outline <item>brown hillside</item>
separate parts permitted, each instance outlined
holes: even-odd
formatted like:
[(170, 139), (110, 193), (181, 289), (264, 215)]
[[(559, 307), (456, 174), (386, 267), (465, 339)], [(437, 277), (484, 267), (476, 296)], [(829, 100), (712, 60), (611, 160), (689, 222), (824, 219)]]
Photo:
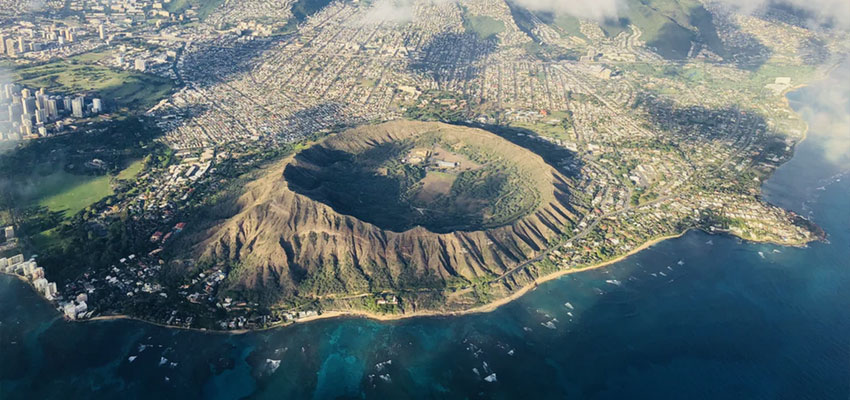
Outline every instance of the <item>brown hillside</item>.
[(195, 237), (194, 254), (201, 259), (237, 266), (232, 270), (228, 290), (268, 290), (282, 297), (311, 297), (334, 294), (406, 289), (425, 287), (436, 288), (451, 284), (500, 274), (545, 248), (550, 238), (559, 235), (580, 217), (569, 203), (571, 181), (531, 152), (486, 131), (443, 124), (404, 121), (357, 128), (329, 138), (306, 151), (339, 151), (359, 154), (379, 145), (436, 133), (442, 141), (458, 147), (471, 146), (486, 152), (489, 158), (513, 167), (516, 174), (537, 196), (534, 208), (507, 224), (485, 229), (436, 233), (420, 226), (400, 231), (393, 231), (339, 212), (321, 200), (332, 188), (294, 189), (284, 175), (288, 167), (299, 168), (299, 173), (320, 173), (307, 157), (291, 156), (269, 169), (265, 176), (247, 185), (245, 192), (238, 200), (237, 214)]

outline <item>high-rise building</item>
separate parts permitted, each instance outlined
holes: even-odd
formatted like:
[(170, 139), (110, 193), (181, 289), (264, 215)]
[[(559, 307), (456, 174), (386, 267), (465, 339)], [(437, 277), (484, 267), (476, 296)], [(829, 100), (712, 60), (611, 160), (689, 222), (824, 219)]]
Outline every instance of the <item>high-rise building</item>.
[(6, 39), (5, 35), (0, 34), (0, 54), (5, 54), (6, 52)]
[(33, 126), (32, 121), (28, 120), (27, 121), (21, 124), (21, 126), (20, 131), (22, 135), (31, 135), (33, 132)]
[(134, 64), (135, 69), (139, 71), (144, 72), (146, 69), (146, 63), (144, 59), (135, 59)]
[(20, 91), (22, 97), (26, 98), (31, 97), (32, 93), (30, 89), (25, 88)]
[(10, 38), (5, 39), (5, 44), (6, 54), (11, 57), (15, 57), (16, 55), (15, 47), (15, 43), (14, 39)]
[(101, 113), (102, 111), (102, 103), (100, 98), (96, 98), (92, 99), (92, 113), (97, 114)]
[(18, 121), (23, 113), (23, 109), (21, 104), (17, 102), (10, 104), (8, 108), (9, 116), (9, 120), (13, 122)]
[(23, 112), (27, 114), (34, 114), (36, 109), (36, 99), (33, 97), (23, 97), (22, 100)]
[(5, 85), (5, 90), (7, 98), (12, 98), (15, 94), (19, 93), (19, 89), (17, 85), (15, 84), (9, 84)]
[(63, 109), (67, 111), (66, 112), (70, 111), (72, 107), (72, 98), (67, 96), (63, 98)]
[(72, 100), (72, 115), (77, 118), (84, 118), (84, 97), (80, 96)]
[(99, 37), (101, 40), (105, 40), (106, 38), (104, 24), (100, 24), (98, 27), (98, 31)]
[(36, 124), (44, 124), (47, 120), (47, 114), (45, 110), (41, 109), (40, 110), (36, 110), (35, 114)]
[(18, 50), (20, 53), (24, 53), (26, 51), (23, 38), (24, 37), (20, 36), (18, 38)]
[(47, 101), (47, 109), (48, 115), (50, 119), (54, 119), (58, 117), (58, 103), (56, 99), (54, 98), (49, 98)]

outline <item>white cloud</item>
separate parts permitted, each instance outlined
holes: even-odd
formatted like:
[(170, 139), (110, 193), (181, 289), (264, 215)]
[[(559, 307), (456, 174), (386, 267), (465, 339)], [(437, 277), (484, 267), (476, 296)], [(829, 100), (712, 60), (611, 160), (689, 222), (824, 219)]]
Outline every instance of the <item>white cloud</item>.
[(414, 19), (415, 15), (415, 4), (429, 4), (448, 3), (454, 1), (462, 3), (456, 0), (375, 0), (367, 7), (364, 16), (358, 21), (363, 24), (375, 24), (384, 22), (397, 23), (407, 23)]
[[(625, 7), (622, 0), (507, 0), (533, 11), (546, 11), (558, 14), (567, 14), (582, 18), (601, 20), (608, 18), (617, 18), (619, 11)], [(371, 24), (385, 22), (406, 23), (415, 18), (415, 4), (427, 4), (456, 2), (463, 5), (463, 0), (375, 0), (367, 9), (360, 23)]]
[(798, 9), (806, 11), (812, 14), (813, 22), (818, 24), (831, 23), (844, 28), (850, 27), (850, 0), (719, 0), (741, 12), (750, 14), (770, 4), (782, 4), (791, 6)]
[(597, 20), (602, 20), (608, 18), (615, 18), (619, 16), (619, 11), (623, 9), (624, 5), (621, 0), (514, 0), (515, 3), (534, 11), (545, 11), (552, 12), (556, 14), (568, 14), (576, 17)]
[(804, 106), (799, 110), (809, 122), (810, 134), (816, 137), (823, 153), (824, 159), (843, 169), (850, 168), (850, 63), (844, 62), (826, 81), (817, 82), (805, 89)]
[(400, 23), (407, 22), (413, 19), (414, 10), (412, 0), (376, 0), (370, 6), (361, 20), (363, 24), (374, 24), (384, 22), (393, 22)]

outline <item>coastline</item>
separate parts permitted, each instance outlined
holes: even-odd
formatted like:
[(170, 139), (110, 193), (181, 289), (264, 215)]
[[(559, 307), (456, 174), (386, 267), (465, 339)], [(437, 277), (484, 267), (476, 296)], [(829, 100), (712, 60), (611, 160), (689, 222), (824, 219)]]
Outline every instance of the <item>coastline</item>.
[[(464, 310), (454, 311), (438, 311), (434, 310), (418, 311), (401, 314), (380, 314), (362, 310), (329, 310), (317, 315), (255, 329), (237, 329), (229, 330), (198, 328), (164, 324), (137, 317), (124, 314), (115, 314), (101, 315), (87, 319), (69, 320), (61, 316), (64, 321), (80, 323), (103, 321), (130, 320), (169, 329), (176, 329), (214, 334), (237, 335), (286, 328), (292, 326), (326, 319), (345, 318), (364, 318), (377, 321), (388, 322), (414, 318), (437, 317), (453, 317), (492, 312), (536, 289), (540, 284), (557, 279), (563, 276), (602, 268), (625, 260), (629, 257), (664, 241), (681, 237), (693, 229), (698, 228), (690, 228), (676, 234), (664, 235), (651, 239), (623, 254), (601, 262), (581, 267), (561, 270), (539, 277), (507, 296), (488, 303)], [(775, 243), (768, 240), (749, 239), (740, 237), (729, 232), (721, 231), (710, 235), (719, 234), (739, 238), (745, 241), (756, 243)], [(3, 275), (14, 276), (34, 290), (30, 281), (24, 277), (16, 274), (3, 273)], [(39, 293), (41, 299), (53, 305), (54, 301), (49, 300)], [(795, 247), (798, 245), (786, 245)]]
[[(102, 315), (86, 319), (74, 320), (63, 319), (70, 322), (77, 322), (131, 320), (165, 328), (186, 330), (216, 334), (236, 335), (284, 328), (294, 325), (326, 319), (357, 317), (386, 322), (421, 317), (451, 317), (492, 312), (534, 290), (541, 284), (568, 275), (601, 268), (616, 263), (666, 240), (682, 237), (693, 227), (676, 234), (666, 235), (651, 239), (621, 255), (598, 263), (576, 268), (559, 270), (537, 278), (508, 295), (485, 304), (459, 311), (439, 311), (435, 310), (417, 311), (401, 314), (382, 314), (361, 310), (329, 310), (317, 315), (255, 329), (242, 329), (226, 330), (188, 327), (164, 324), (124, 314), (114, 314)], [(809, 82), (803, 83), (787, 88), (781, 95), (783, 102), (804, 124), (799, 141), (795, 143), (790, 159), (794, 157), (797, 146), (807, 138), (810, 124), (793, 108), (787, 95), (828, 77), (837, 66), (832, 66), (824, 74)], [(723, 231), (718, 233), (755, 243), (775, 243), (771, 241), (751, 238), (743, 238), (732, 233)], [(5, 275), (14, 276), (35, 290), (30, 279), (13, 273), (1, 273)], [(39, 293), (39, 297), (52, 305), (56, 304)], [(803, 246), (806, 244), (777, 244), (785, 246)]]
[(687, 233), (690, 229), (677, 234), (662, 236), (650, 240), (624, 254), (602, 262), (578, 268), (560, 270), (538, 278), (508, 296), (496, 300), (489, 303), (465, 310), (455, 311), (418, 311), (402, 314), (381, 314), (360, 310), (330, 310), (317, 315), (295, 320), (289, 323), (279, 324), (257, 329), (220, 330), (177, 326), (163, 324), (123, 314), (104, 315), (74, 322), (125, 320), (132, 320), (150, 324), (161, 327), (219, 334), (239, 335), (249, 333), (289, 327), (289, 326), (321, 320), (350, 317), (354, 318), (358, 317), (385, 322), (424, 317), (451, 317), (491, 312), (521, 297), (546, 282), (568, 275), (601, 268), (624, 260), (631, 256), (666, 240), (680, 237)]

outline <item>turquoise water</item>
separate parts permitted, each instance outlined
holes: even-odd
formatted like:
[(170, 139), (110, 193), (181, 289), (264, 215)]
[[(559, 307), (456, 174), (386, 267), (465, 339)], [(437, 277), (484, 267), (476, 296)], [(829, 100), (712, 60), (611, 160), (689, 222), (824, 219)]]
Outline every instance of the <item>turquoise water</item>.
[[(0, 277), (0, 399), (89, 399), (250, 398), (267, 399), (312, 398), (525, 398), (850, 399), (850, 177), (839, 174), (850, 169), (850, 91), (840, 70), (835, 79), (791, 94), (792, 103), (812, 125), (809, 139), (799, 146), (794, 159), (782, 167), (764, 187), (768, 200), (810, 216), (829, 233), (829, 243), (814, 243), (805, 249), (743, 243), (735, 238), (695, 232), (662, 243), (608, 268), (567, 276), (549, 283), (492, 313), (459, 317), (422, 318), (385, 323), (356, 318), (327, 320), (265, 332), (231, 335), (167, 329), (133, 321), (65, 322), (24, 284), (10, 277)], [(553, 329), (542, 325), (556, 318)], [(268, 360), (280, 360), (276, 370)], [(495, 373), (494, 383), (483, 379)]]

